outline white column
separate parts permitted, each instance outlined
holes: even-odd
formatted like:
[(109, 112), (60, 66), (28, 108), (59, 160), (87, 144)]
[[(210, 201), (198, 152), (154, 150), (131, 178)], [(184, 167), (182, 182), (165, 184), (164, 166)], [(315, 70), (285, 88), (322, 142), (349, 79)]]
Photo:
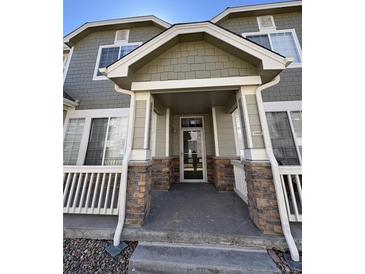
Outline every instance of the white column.
[[(258, 136), (262, 136), (262, 131), (252, 131), (251, 123), (250, 119), (249, 108), (247, 101), (247, 96), (255, 95), (258, 86), (241, 86), (237, 99), (241, 99), (242, 105), (237, 104), (242, 108), (243, 117), (240, 116), (241, 119), (243, 119), (246, 135), (247, 147), (244, 148), (244, 158), (251, 160), (266, 161), (268, 160), (265, 148), (261, 146), (258, 147), (254, 145), (253, 139), (255, 136), (257, 142)], [(251, 112), (251, 117), (256, 115)], [(251, 106), (252, 108), (252, 103)]]
[(220, 153), (219, 152), (218, 134), (217, 126), (216, 113), (215, 107), (212, 107), (212, 112), (213, 128), (214, 137), (215, 151), (215, 155), (218, 156), (219, 156)]
[(166, 137), (165, 152), (165, 156), (168, 157), (170, 156), (170, 110), (168, 107), (166, 110)]

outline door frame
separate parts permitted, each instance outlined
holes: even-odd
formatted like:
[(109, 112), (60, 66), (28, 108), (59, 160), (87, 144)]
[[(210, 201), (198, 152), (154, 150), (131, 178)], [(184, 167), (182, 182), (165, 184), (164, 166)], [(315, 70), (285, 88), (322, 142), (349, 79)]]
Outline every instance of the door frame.
[[(180, 134), (179, 149), (179, 157), (180, 182), (183, 183), (207, 183), (207, 169), (206, 156), (205, 135), (205, 129), (204, 116), (194, 115), (190, 115), (188, 116), (180, 116), (179, 123)], [(183, 132), (189, 130), (200, 130), (202, 136), (201, 140), (202, 140), (202, 158), (203, 164), (202, 162), (203, 170), (203, 179), (184, 179), (184, 174), (183, 141)], [(202, 127), (182, 127), (181, 125), (181, 121), (185, 118), (201, 118), (202, 120)]]

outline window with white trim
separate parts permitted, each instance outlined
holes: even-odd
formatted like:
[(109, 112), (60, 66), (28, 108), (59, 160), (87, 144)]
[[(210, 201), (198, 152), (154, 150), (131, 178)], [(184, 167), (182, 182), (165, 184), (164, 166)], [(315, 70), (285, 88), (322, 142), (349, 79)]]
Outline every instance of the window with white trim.
[[(78, 118), (69, 117), (67, 123), (65, 126), (64, 147), (63, 151), (64, 165), (105, 165), (109, 166), (118, 165), (122, 165), (123, 156), (125, 151), (127, 132), (128, 117), (126, 115), (102, 113), (92, 114), (92, 111), (74, 111), (70, 113)], [(82, 117), (82, 113), (86, 113), (85, 117)]]
[(288, 67), (297, 67), (301, 66), (302, 61), (301, 54), (301, 50), (297, 36), (294, 29), (290, 29), (286, 30), (275, 30), (256, 33), (247, 33), (242, 35), (252, 41), (266, 48), (274, 51), (286, 57), (291, 57), (294, 59), (292, 64)]
[(107, 79), (106, 77), (101, 74), (99, 70), (100, 68), (104, 68), (108, 66), (129, 53), (141, 45), (143, 43), (137, 42), (139, 43), (125, 43), (116, 45), (104, 45), (99, 47), (99, 49), (95, 67), (94, 71), (94, 75), (93, 79), (98, 80)]
[(266, 112), (270, 135), (271, 140), (274, 154), (277, 161), (279, 165), (301, 165), (302, 145), (302, 113), (299, 109), (298, 111), (290, 111), (270, 112)]

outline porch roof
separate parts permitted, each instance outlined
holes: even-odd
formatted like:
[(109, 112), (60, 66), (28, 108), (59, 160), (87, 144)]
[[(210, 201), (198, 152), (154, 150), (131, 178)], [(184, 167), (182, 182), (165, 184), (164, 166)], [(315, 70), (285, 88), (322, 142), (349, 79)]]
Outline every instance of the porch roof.
[[(258, 84), (269, 81), (282, 71), (291, 63), (291, 59), (263, 47), (247, 39), (214, 24), (210, 22), (200, 22), (196, 23), (176, 24), (171, 27), (107, 67), (100, 69), (102, 73), (123, 89), (133, 90), (132, 83), (132, 79), (133, 73), (164, 52), (178, 43), (185, 42), (199, 41), (203, 40), (253, 65), (257, 67), (260, 80)], [(241, 82), (246, 82), (246, 79), (236, 79), (235, 85)], [(247, 79), (248, 84), (256, 84), (252, 82), (252, 76), (246, 76), (251, 78)], [(202, 78), (199, 82), (213, 79)], [(222, 84), (219, 80), (217, 85)], [(235, 79), (241, 77), (231, 77)]]

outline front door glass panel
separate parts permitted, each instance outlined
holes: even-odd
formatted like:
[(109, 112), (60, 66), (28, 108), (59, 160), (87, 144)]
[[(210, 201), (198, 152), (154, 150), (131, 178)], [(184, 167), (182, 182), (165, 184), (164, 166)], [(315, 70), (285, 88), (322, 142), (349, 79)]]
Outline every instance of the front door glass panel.
[(194, 129), (190, 130), (183, 130), (183, 165), (184, 179), (191, 180), (203, 180), (203, 165), (202, 142), (202, 133), (200, 129)]

